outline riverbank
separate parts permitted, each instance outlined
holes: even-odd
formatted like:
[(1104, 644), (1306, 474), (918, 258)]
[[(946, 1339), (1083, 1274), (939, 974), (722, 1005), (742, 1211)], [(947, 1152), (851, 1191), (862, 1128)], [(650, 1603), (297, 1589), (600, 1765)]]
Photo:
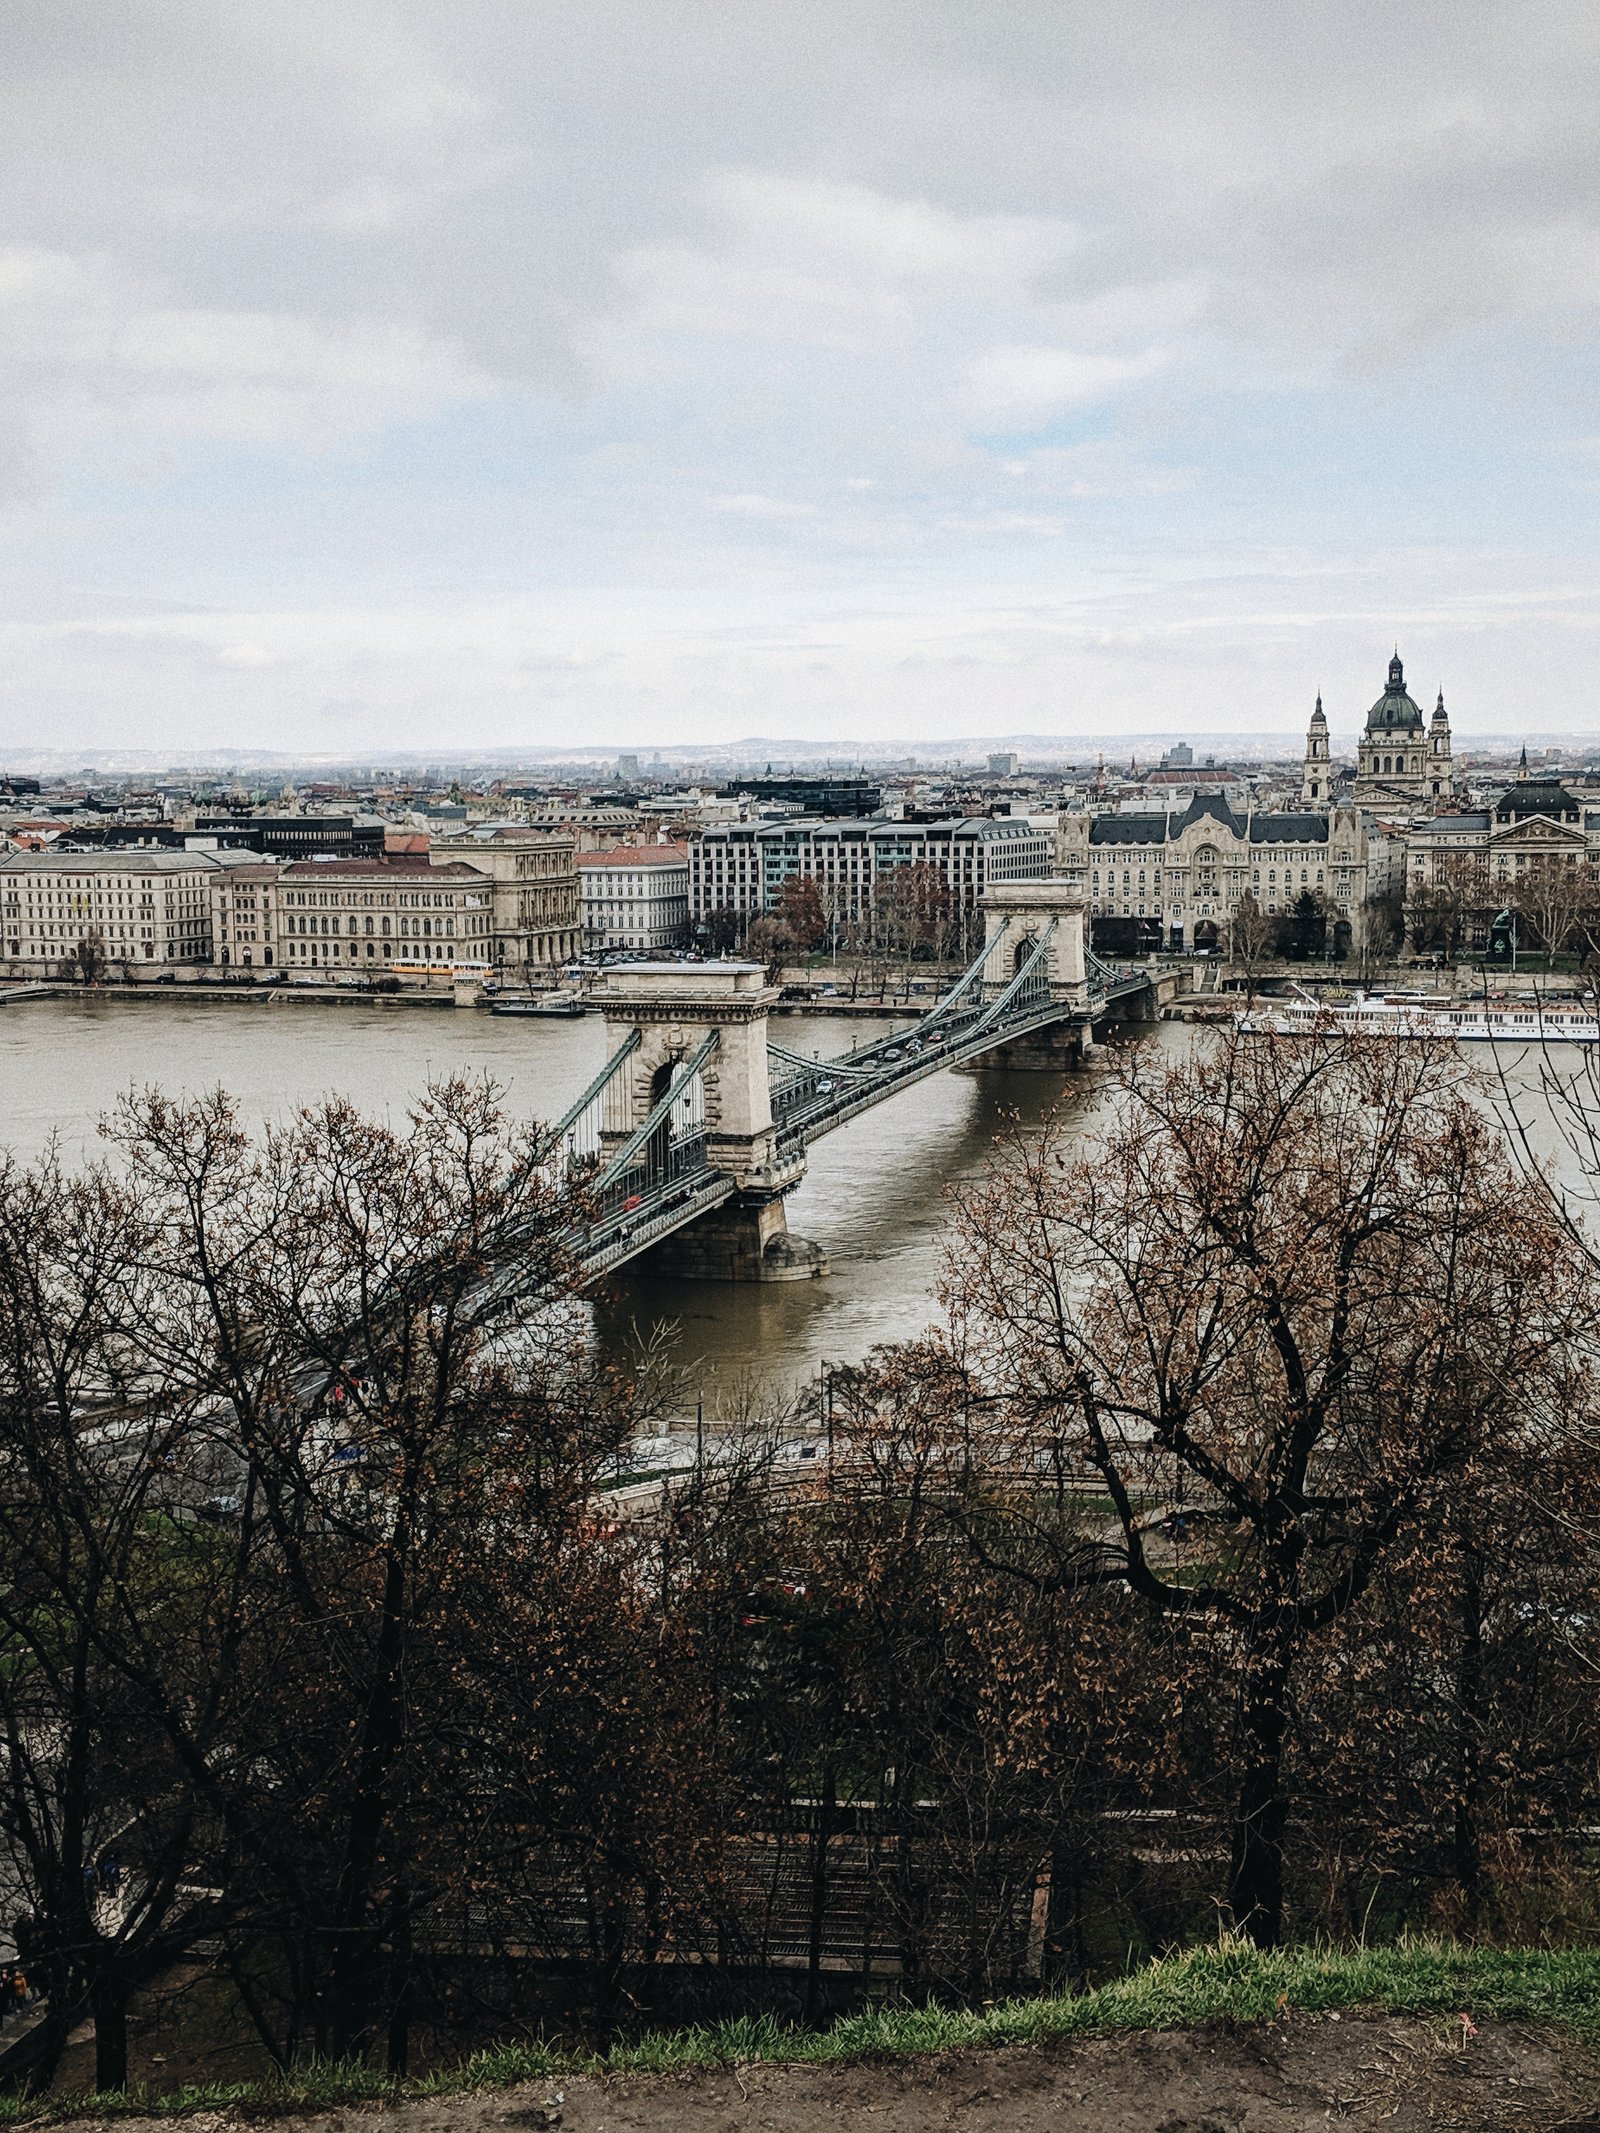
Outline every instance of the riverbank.
[[(82, 1002), (137, 1002), (167, 1005), (200, 1001), (260, 1009), (286, 1005), (311, 1005), (384, 1010), (422, 1009), (477, 1012), (491, 1012), (497, 997), (521, 997), (512, 995), (458, 999), (450, 992), (407, 990), (384, 994), (354, 987), (289, 985), (249, 987), (194, 980), (178, 985), (93, 986), (53, 981), (29, 981), (18, 985), (0, 984), (0, 1010), (14, 1001), (54, 998)], [(825, 1016), (838, 1019), (919, 1020), (931, 1010), (934, 1000), (843, 1001), (824, 999), (774, 1002), (768, 1013), (774, 1018)], [(598, 998), (585, 1001), (585, 1013), (597, 1015), (601, 1012)]]

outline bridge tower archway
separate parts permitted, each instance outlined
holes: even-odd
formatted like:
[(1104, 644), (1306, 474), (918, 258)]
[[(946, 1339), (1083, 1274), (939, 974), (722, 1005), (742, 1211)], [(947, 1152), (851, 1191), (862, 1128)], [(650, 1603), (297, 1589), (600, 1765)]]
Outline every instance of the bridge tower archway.
[[(821, 1250), (788, 1234), (783, 1198), (804, 1173), (804, 1155), (783, 1156), (772, 1116), (767, 1056), (768, 1011), (777, 996), (759, 963), (728, 962), (620, 965), (596, 997), (605, 1016), (608, 1053), (634, 1038), (634, 1049), (619, 1073), (600, 1134), (602, 1161), (617, 1152), (650, 1118), (684, 1066), (714, 1035), (716, 1041), (699, 1072), (706, 1163), (733, 1183), (734, 1191), (725, 1201), (666, 1237), (648, 1256), (659, 1271), (688, 1278), (767, 1280), (809, 1278), (827, 1271)], [(650, 1130), (646, 1175), (670, 1192), (671, 1114)]]
[(1085, 900), (1077, 886), (1057, 879), (993, 884), (979, 901), (986, 920), (988, 952), (981, 976), (985, 999), (995, 999), (1007, 988), (1046, 935), (1045, 974), (1053, 1000), (1087, 1010), (1087, 966), (1085, 956)]
[[(672, 1132), (674, 1121), (670, 1111), (655, 1126), (646, 1145), (645, 1156), (647, 1174), (653, 1183), (662, 1183), (668, 1175)], [(647, 1115), (656, 1109), (668, 1092), (680, 1070), (683, 1058), (682, 1054), (662, 1060), (651, 1077)], [(679, 1098), (679, 1108), (685, 1099)]]
[(1064, 881), (1050, 879), (992, 885), (980, 899), (986, 922), (987, 953), (981, 976), (982, 995), (987, 1003), (999, 1000), (1037, 953), (1042, 951), (1041, 976), (1051, 1004), (1067, 1011), (988, 1054), (993, 1063), (1014, 1069), (1064, 1072), (1080, 1062), (1092, 1039), (1085, 941), (1085, 901), (1079, 888)]

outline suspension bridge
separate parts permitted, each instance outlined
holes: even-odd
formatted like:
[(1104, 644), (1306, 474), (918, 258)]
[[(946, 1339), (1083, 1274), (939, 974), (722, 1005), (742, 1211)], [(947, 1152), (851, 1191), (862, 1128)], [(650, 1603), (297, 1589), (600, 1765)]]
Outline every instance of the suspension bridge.
[(604, 1068), (553, 1129), (552, 1159), (584, 1184), (593, 1218), (581, 1254), (591, 1279), (649, 1251), (662, 1272), (712, 1279), (793, 1280), (826, 1272), (821, 1249), (788, 1233), (783, 1200), (803, 1176), (811, 1143), (873, 1105), (933, 1074), (987, 1055), (1009, 1065), (1063, 1072), (1082, 1059), (1096, 1023), (1113, 1014), (1141, 1020), (1188, 975), (1104, 964), (1087, 949), (1082, 893), (1061, 882), (1031, 882), (992, 887), (982, 900), (987, 932), (982, 952), (914, 1028), (879, 1036), (827, 1061), (806, 1057), (771, 1039), (767, 1013), (776, 997), (758, 964), (660, 964), (624, 967), (600, 998), (612, 1043)]

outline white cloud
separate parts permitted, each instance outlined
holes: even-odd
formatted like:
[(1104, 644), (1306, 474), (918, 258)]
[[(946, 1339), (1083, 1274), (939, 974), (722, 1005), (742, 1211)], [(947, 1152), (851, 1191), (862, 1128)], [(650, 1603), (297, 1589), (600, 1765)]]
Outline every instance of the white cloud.
[(0, 251), (0, 395), (41, 441), (71, 444), (89, 429), (114, 429), (124, 449), (138, 436), (306, 446), (326, 445), (424, 415), (488, 389), (458, 349), (424, 335), (414, 325), (382, 318), (337, 323), (280, 312), (209, 308), (173, 301), (170, 290), (121, 271), (105, 259), (23, 246)]
[(1095, 402), (1166, 367), (1173, 358), (1168, 350), (1151, 347), (1129, 355), (1104, 354), (1047, 345), (1008, 345), (986, 350), (967, 366), (959, 401), (968, 418), (982, 427), (1034, 426)]
[(1060, 271), (1080, 239), (1071, 225), (1055, 217), (959, 214), (920, 199), (892, 196), (865, 186), (754, 170), (719, 172), (704, 185), (701, 200), (706, 229), (695, 241), (669, 240), (623, 253), (617, 271), (636, 308), (616, 323), (622, 337), (661, 333), (785, 340), (800, 336), (843, 347), (862, 348), (909, 331), (929, 315), (956, 305), (1026, 302), (1036, 281)]
[(710, 507), (717, 512), (745, 518), (783, 522), (806, 521), (816, 517), (816, 506), (800, 500), (768, 496), (757, 493), (747, 493), (713, 497)]
[(753, 170), (720, 172), (706, 188), (709, 211), (749, 252), (831, 263), (850, 279), (878, 284), (924, 283), (946, 292), (1013, 288), (1059, 268), (1081, 241), (1080, 232), (1056, 216), (961, 213), (920, 198), (897, 197), (864, 185)]

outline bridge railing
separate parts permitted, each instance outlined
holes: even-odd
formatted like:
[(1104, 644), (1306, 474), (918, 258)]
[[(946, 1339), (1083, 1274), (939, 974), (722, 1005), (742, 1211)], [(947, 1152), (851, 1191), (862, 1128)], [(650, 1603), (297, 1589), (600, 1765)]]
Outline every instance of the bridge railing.
[(1090, 994), (1102, 994), (1114, 991), (1123, 991), (1131, 987), (1151, 983), (1150, 967), (1135, 963), (1109, 964), (1086, 948), (1085, 955), (1086, 972)]
[(975, 1023), (986, 1016), (981, 990), (983, 974), (997, 940), (1010, 926), (1010, 918), (1004, 918), (965, 971), (920, 1021), (912, 1038), (902, 1033), (880, 1035), (846, 1053), (824, 1060), (810, 1059), (776, 1043), (767, 1045), (773, 1120), (781, 1126), (794, 1114), (843, 1085), (858, 1087), (868, 1078), (881, 1077), (885, 1066), (894, 1066), (906, 1052), (920, 1060), (932, 1045), (943, 1048), (969, 1034)]

